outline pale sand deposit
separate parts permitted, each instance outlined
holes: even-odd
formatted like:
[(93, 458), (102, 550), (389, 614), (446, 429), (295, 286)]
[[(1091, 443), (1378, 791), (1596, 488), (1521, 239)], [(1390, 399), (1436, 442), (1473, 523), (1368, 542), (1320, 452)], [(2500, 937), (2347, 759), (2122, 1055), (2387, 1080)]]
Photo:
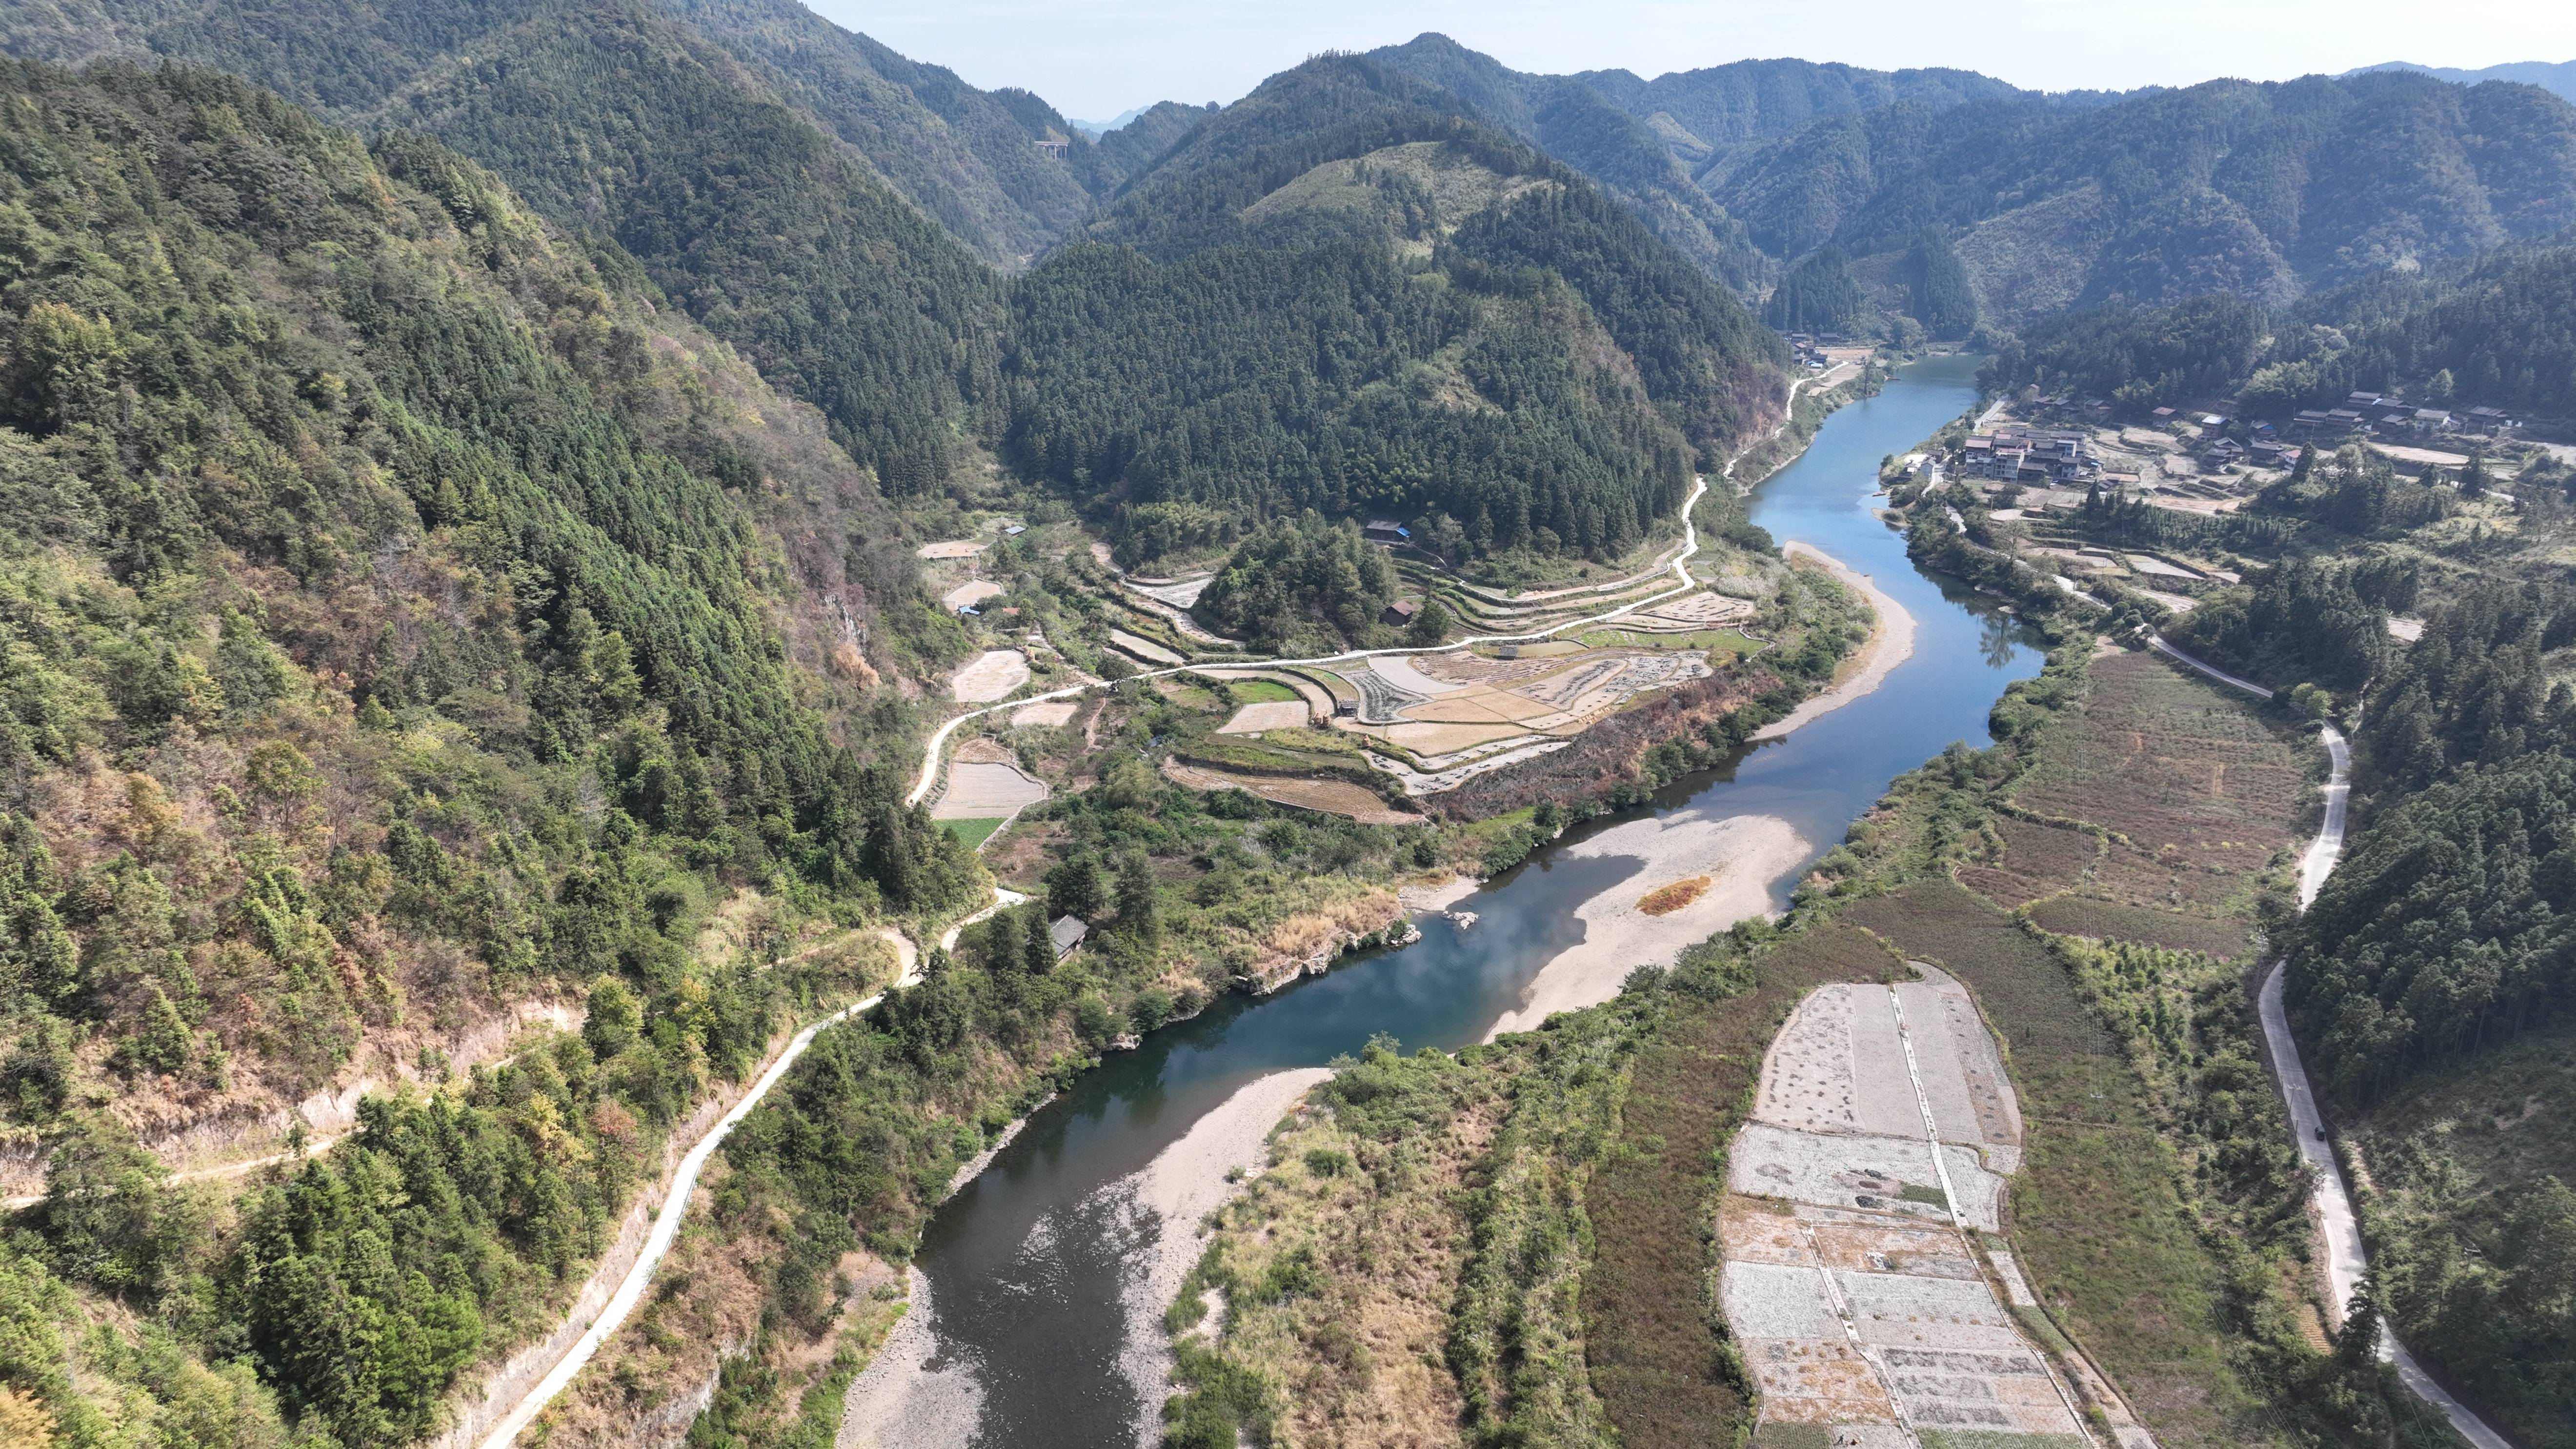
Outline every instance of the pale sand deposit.
[(1217, 732), (1223, 734), (1257, 735), (1268, 729), (1302, 727), (1308, 722), (1308, 705), (1301, 700), (1261, 702), (1243, 705)]
[(1130, 1256), (1122, 1298), (1127, 1323), (1121, 1365), (1136, 1391), (1142, 1411), (1137, 1428), (1138, 1444), (1147, 1449), (1161, 1442), (1160, 1408), (1172, 1390), (1173, 1357), (1163, 1318), (1204, 1249), (1198, 1225), (1242, 1189), (1240, 1179), (1266, 1167), (1269, 1134), (1298, 1099), (1333, 1073), (1324, 1067), (1275, 1072), (1250, 1082), (1196, 1122), (1183, 1137), (1162, 1151), (1148, 1166), (1104, 1191), (1129, 1195), (1140, 1212), (1159, 1223), (1152, 1248)]
[[(1786, 821), (1772, 816), (1709, 817), (1686, 811), (1617, 825), (1567, 848), (1568, 857), (1636, 857), (1644, 863), (1637, 872), (1584, 903), (1574, 914), (1585, 926), (1584, 939), (1547, 962), (1525, 993), (1520, 1009), (1505, 1013), (1484, 1038), (1533, 1029), (1553, 1013), (1592, 1006), (1616, 996), (1627, 975), (1639, 965), (1670, 965), (1684, 949), (1744, 919), (1769, 912), (1771, 885), (1806, 859), (1811, 847)], [(1690, 905), (1662, 916), (1647, 915), (1636, 906), (1640, 897), (1664, 885), (1702, 875), (1712, 877), (1713, 885)]]
[(950, 682), (953, 698), (966, 703), (990, 703), (1004, 699), (1028, 681), (1029, 673), (1026, 657), (1018, 650), (991, 650), (982, 654), (959, 670)]
[(1078, 712), (1079, 705), (1071, 700), (1026, 705), (1010, 714), (1010, 722), (1015, 727), (1039, 726), (1060, 727), (1069, 724)]
[(1459, 876), (1439, 885), (1408, 885), (1398, 890), (1400, 904), (1405, 911), (1415, 913), (1447, 910), (1480, 889), (1484, 882), (1469, 876)]
[(988, 546), (985, 540), (968, 539), (936, 542), (923, 545), (917, 551), (919, 556), (926, 559), (953, 559), (974, 557), (982, 552)]
[(1914, 650), (1916, 623), (1910, 613), (1861, 575), (1808, 544), (1792, 541), (1785, 546), (1789, 556), (1806, 558), (1823, 567), (1841, 583), (1861, 594), (1877, 613), (1878, 621), (1855, 671), (1837, 685), (1806, 700), (1786, 716), (1754, 733), (1755, 740), (1783, 737), (1800, 726), (1875, 691), (1893, 669), (1909, 658)]

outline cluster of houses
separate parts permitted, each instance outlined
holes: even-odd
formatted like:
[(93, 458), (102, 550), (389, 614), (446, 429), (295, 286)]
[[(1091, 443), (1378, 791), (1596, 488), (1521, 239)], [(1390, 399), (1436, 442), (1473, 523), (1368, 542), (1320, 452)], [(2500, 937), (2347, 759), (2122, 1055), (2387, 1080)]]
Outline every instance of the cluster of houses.
[(2519, 430), (2520, 423), (2500, 409), (2480, 405), (2459, 413), (2437, 408), (2415, 406), (2395, 397), (2372, 392), (2353, 392), (2338, 408), (2298, 412), (2291, 427), (2296, 430), (2318, 435), (2374, 434), (2397, 441), (2452, 433), (2495, 439), (2509, 438)]
[(2042, 486), (2091, 481), (2100, 475), (2101, 461), (2086, 432), (2039, 428), (2009, 423), (1965, 440), (1959, 467), (1968, 476)]
[(1834, 333), (1779, 332), (1779, 334), (1792, 348), (1796, 362), (1802, 368), (1819, 369), (1829, 366), (1835, 359), (1829, 355), (1828, 349), (1843, 348), (1855, 345), (1845, 335)]
[(2303, 448), (2282, 443), (2268, 424), (2257, 424), (2251, 442), (2242, 443), (2223, 434), (2207, 442), (2196, 457), (2203, 470), (2213, 473), (2222, 472), (2233, 466), (2284, 469), (2295, 467), (2304, 452)]

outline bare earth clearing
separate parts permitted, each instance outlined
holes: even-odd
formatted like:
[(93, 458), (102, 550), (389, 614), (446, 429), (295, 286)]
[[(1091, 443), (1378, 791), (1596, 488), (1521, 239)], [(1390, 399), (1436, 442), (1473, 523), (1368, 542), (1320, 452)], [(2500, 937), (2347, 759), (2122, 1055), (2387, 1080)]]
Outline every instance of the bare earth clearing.
[(942, 603), (952, 611), (978, 604), (984, 600), (1007, 592), (1003, 586), (992, 581), (979, 579), (966, 582), (947, 592), (943, 597)]
[(951, 680), (951, 691), (954, 698), (964, 703), (991, 703), (1006, 698), (1028, 681), (1029, 673), (1026, 656), (1018, 650), (989, 650), (961, 668)]
[(2068, 1449), (2091, 1442), (2078, 1421), (2078, 1384), (2084, 1385), (2123, 1446), (2153, 1445), (2086, 1363), (2055, 1364), (2027, 1338), (2014, 1308), (2030, 1295), (1998, 1238), (2005, 1178), (2020, 1168), (2023, 1121), (1999, 1052), (1966, 989), (1941, 971), (1915, 963), (1924, 980), (1887, 985), (1828, 985), (1806, 997), (1766, 1054), (1754, 1110), (1728, 1152), (1729, 1195), (1721, 1220), (1720, 1304), (1762, 1392), (1762, 1424), (1832, 1427), (1833, 1443), (1890, 1448), (2005, 1435)]

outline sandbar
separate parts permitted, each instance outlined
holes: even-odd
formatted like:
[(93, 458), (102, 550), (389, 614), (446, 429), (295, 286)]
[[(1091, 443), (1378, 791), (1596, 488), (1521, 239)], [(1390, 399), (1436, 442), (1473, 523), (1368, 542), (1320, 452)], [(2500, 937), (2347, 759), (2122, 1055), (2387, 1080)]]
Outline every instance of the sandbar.
[(1754, 733), (1753, 740), (1783, 737), (1800, 726), (1875, 691), (1893, 669), (1912, 656), (1915, 644), (1916, 623), (1911, 614), (1862, 575), (1810, 545), (1793, 540), (1784, 547), (1789, 556), (1806, 558), (1822, 567), (1840, 582), (1864, 596), (1879, 618), (1854, 672), (1843, 681), (1801, 703), (1790, 714)]
[(1240, 1191), (1243, 1178), (1266, 1167), (1268, 1137), (1292, 1105), (1311, 1088), (1334, 1075), (1327, 1067), (1279, 1071), (1251, 1081), (1206, 1115), (1144, 1168), (1107, 1190), (1131, 1194), (1136, 1207), (1159, 1224), (1152, 1246), (1130, 1258), (1121, 1296), (1127, 1324), (1120, 1366), (1133, 1384), (1144, 1415), (1138, 1426), (1138, 1442), (1147, 1449), (1161, 1441), (1160, 1409), (1172, 1390), (1173, 1357), (1163, 1318), (1202, 1252), (1200, 1221)]
[[(1586, 926), (1584, 939), (1543, 965), (1517, 1010), (1504, 1013), (1484, 1039), (1534, 1028), (1552, 1014), (1599, 1004), (1616, 996), (1628, 974), (1639, 965), (1670, 965), (1687, 948), (1742, 920), (1769, 912), (1772, 885), (1806, 859), (1811, 847), (1784, 819), (1766, 815), (1707, 816), (1688, 811), (1623, 823), (1582, 840), (1564, 851), (1568, 857), (1633, 857), (1643, 862), (1640, 870), (1585, 902), (1574, 914)], [(1685, 907), (1660, 916), (1645, 914), (1636, 901), (1661, 886), (1702, 874), (1714, 878), (1711, 887)]]

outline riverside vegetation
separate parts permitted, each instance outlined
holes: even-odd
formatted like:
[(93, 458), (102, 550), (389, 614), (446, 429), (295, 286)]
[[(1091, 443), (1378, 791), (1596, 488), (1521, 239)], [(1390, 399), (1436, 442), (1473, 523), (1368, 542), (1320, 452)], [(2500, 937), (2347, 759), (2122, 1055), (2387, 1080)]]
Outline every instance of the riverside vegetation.
[(1818, 865), (1779, 924), (1749, 923), (1688, 953), (1672, 971), (1639, 971), (1618, 1000), (1487, 1048), (1403, 1057), (1390, 1042), (1349, 1063), (1273, 1141), (1273, 1168), (1224, 1213), (1191, 1288), (1221, 1290), (1221, 1320), (1185, 1293), (1172, 1318), (1189, 1393), (1172, 1408), (1173, 1443), (1226, 1443), (1238, 1435), (1359, 1444), (1446, 1417), (1462, 1442), (1686, 1444), (1743, 1433), (1753, 1425), (1752, 1383), (1704, 1293), (1726, 1139), (1742, 1117), (1769, 1037), (1803, 993), (1826, 981), (1892, 979), (1907, 958), (1935, 961), (1967, 983), (2005, 1044), (2031, 1137), (2010, 1205), (2014, 1247), (2042, 1302), (2041, 1341), (2080, 1345), (2163, 1443), (2444, 1442), (2445, 1429), (2366, 1360), (2371, 1323), (2330, 1334), (2309, 1259), (2304, 1177), (2266, 1073), (2250, 999), (2259, 943), (2292, 933), (2284, 884), (2301, 830), (2313, 821), (2313, 758), (2295, 722), (2140, 653), (2093, 654), (2098, 608), (2060, 604), (2048, 670), (1997, 704), (1990, 750), (1956, 749), (1902, 780)]
[[(1281, 645), (1384, 640), (1381, 584), (1341, 525), (1393, 516), (1453, 568), (1511, 588), (1654, 550), (1692, 481), (1770, 423), (1781, 351), (1734, 293), (1771, 298), (1781, 320), (1901, 341), (2016, 325), (2001, 365), (2143, 403), (2222, 382), (2285, 404), (2369, 385), (2559, 408), (2568, 107), (2536, 90), (2392, 76), (2041, 99), (1978, 76), (1769, 62), (1659, 79), (1522, 77), (1440, 41), (1307, 63), (1224, 111), (1165, 105), (1095, 143), (1027, 92), (985, 92), (771, 0), (536, 0), (342, 9), (82, 1), (9, 10), (0, 178), (0, 766), (0, 1095), (11, 1164), (51, 1176), (0, 1252), (0, 1424), (67, 1443), (397, 1444), (434, 1429), (467, 1379), (550, 1326), (676, 1131), (794, 1024), (891, 980), (882, 924), (925, 939), (984, 896), (991, 871), (903, 797), (936, 676), (981, 640), (921, 587), (911, 545), (979, 509), (1029, 515), (1009, 600), (1079, 668), (1118, 673), (1082, 522), (1128, 565), (1235, 558), (1210, 618)], [(2426, 488), (2357, 453), (2317, 461), (2240, 516), (2198, 521), (2100, 499), (2078, 527), (2255, 566), (2178, 633), (2333, 710), (2368, 692), (2355, 858), (2304, 924), (2264, 910), (2238, 853), (2164, 875), (2134, 800), (2072, 796), (2034, 820), (2054, 724), (2087, 677), (2071, 632), (2048, 679), (1999, 705), (1996, 749), (1911, 776), (1802, 892), (1785, 938), (1748, 930), (1599, 1010), (1457, 1062), (1373, 1052), (1354, 1077), (1398, 1106), (1325, 1096), (1262, 1210), (1314, 1223), (1312, 1263), (1242, 1258), (1247, 1337), (1195, 1346), (1177, 1434), (1290, 1421), (1269, 1389), (1344, 1351), (1307, 1334), (1355, 1258), (1322, 1206), (1457, 1224), (1444, 1181), (1487, 1191), (1459, 1257), (1419, 1267), (1456, 1296), (1409, 1328), (1447, 1367), (1382, 1392), (1448, 1393), (1479, 1437), (1678, 1439), (1743, 1417), (1697, 1301), (1699, 1205), (1728, 1118), (1688, 1085), (1713, 1054), (1741, 1074), (1802, 984), (1886, 970), (1872, 930), (2027, 1008), (2032, 1101), (2066, 1106), (2026, 1177), (2028, 1249), (2055, 1316), (2172, 1435), (2348, 1439), (2423, 1431), (2309, 1316), (2276, 1127), (2243, 1071), (2245, 931), (2289, 949), (2299, 1030), (2372, 1064), (2334, 1083), (2362, 1161), (2382, 1310), (2459, 1390), (2532, 1443), (2567, 1419), (2565, 1304), (2521, 1291), (2567, 1257), (2552, 924), (2563, 900), (2563, 468)], [(994, 916), (867, 1023), (833, 1032), (733, 1141), (650, 1303), (547, 1425), (554, 1442), (820, 1443), (889, 1306), (876, 1290), (958, 1165), (1065, 1072), (1242, 979), (1388, 928), (1396, 876), (1511, 863), (1571, 818), (1704, 765), (1828, 675), (1855, 631), (1837, 591), (1769, 574), (1769, 544), (1715, 488), (1699, 521), (1723, 562), (1763, 574), (1766, 650), (1417, 825), (1365, 826), (1166, 783), (1149, 766), (1240, 702), (1221, 681), (1128, 684), (1074, 725), (991, 731), (1067, 787), (998, 845), (993, 868), (1102, 928), (1072, 961), (1040, 958), (1035, 907)], [(2041, 614), (2067, 609), (2052, 582), (1983, 550), (2005, 525), (1957, 494), (1967, 529), (1915, 510), (1920, 554)], [(162, 1152), (201, 1140), (289, 1158), (236, 1176), (173, 1176)], [(324, 1093), (365, 1098), (338, 1143), (268, 1134)], [(2366, 134), (2427, 160), (2410, 179), (2340, 173)], [(2200, 732), (2181, 757), (2239, 772), (2263, 742)], [(2154, 599), (2116, 594), (2103, 624), (2124, 636), (2168, 620)], [(2441, 598), (2420, 645), (2399, 650), (2380, 617)], [(2092, 666), (2086, 708), (2142, 693), (2116, 660)], [(2144, 303), (2178, 309), (2045, 326), (2065, 309)]]
[[(501, 164), (524, 193), (432, 138), (388, 130), (371, 143), (235, 79), (180, 67), (9, 65), (5, 207), (8, 779), (0, 900), (10, 1016), (4, 1095), (15, 1146), (49, 1173), (8, 1247), (11, 1415), (66, 1442), (402, 1444), (437, 1429), (463, 1384), (551, 1325), (684, 1119), (755, 1068), (779, 1031), (891, 979), (878, 922), (923, 935), (985, 894), (983, 864), (901, 796), (923, 712), (900, 687), (956, 660), (969, 636), (924, 593), (886, 494), (917, 494), (1017, 436), (958, 340), (991, 347), (1027, 298), (1091, 299), (1048, 278), (1010, 286), (840, 162), (657, 18), (603, 6), (545, 40), (525, 73), (459, 72), (445, 135)], [(1513, 858), (1555, 827), (1525, 812), (1474, 825), (1368, 829), (1171, 787), (1127, 759), (1041, 817), (1047, 906), (1109, 927), (1062, 970), (1033, 950), (1035, 909), (999, 915), (862, 1026), (832, 1033), (730, 1148), (654, 1302), (550, 1422), (556, 1442), (612, 1441), (726, 1364), (699, 1437), (746, 1443), (820, 1431), (881, 1307), (857, 1286), (902, 1254), (956, 1165), (1063, 1073), (1236, 982), (1246, 966), (1384, 928), (1393, 900), (1359, 881)], [(1769, 349), (1739, 307), (1546, 162), (1448, 116), (1350, 124), (1421, 126), (1540, 185), (1529, 217), (1486, 221), (1497, 279), (1422, 312), (1423, 346), (1482, 357), (1490, 420), (1572, 407), (1546, 449), (1628, 437), (1613, 466), (1525, 464), (1546, 490), (1457, 524), (1478, 552), (1628, 551), (1677, 503), (1695, 457), (1750, 427)], [(605, 218), (498, 118), (539, 93), (569, 122), (604, 124), (630, 65), (669, 81)], [(317, 1099), (368, 1091), (341, 1142), (285, 1134), (286, 1162), (175, 1179), (158, 1148), (192, 1130), (257, 1142)], [(314, 97), (359, 122), (440, 34), (409, 15), (376, 34), (385, 68)], [(726, 239), (768, 220), (890, 246), (910, 273), (823, 248), (776, 267)], [(1091, 728), (1137, 746), (1221, 721), (1132, 685)], [(678, 132), (747, 138), (740, 206), (691, 211), (670, 191), (722, 168)], [(1669, 300), (1635, 314), (1643, 374), (1597, 321), (1643, 275)], [(1538, 319), (1579, 323), (1593, 384), (1529, 351), (1563, 347)], [(1336, 385), (1374, 396), (1403, 358), (1362, 355)], [(1335, 509), (1417, 498), (1437, 458)], [(1603, 794), (1678, 767), (1601, 759)], [(817, 328), (761, 309), (788, 296), (829, 303)], [(1078, 500), (1117, 533), (1125, 482)], [(1340, 241), (1313, 253), (1368, 275), (1378, 255)], [(503, 1042), (529, 1010), (579, 1027)], [(903, 318), (883, 286), (956, 307)], [(1402, 306), (1440, 290), (1398, 268)], [(810, 161), (828, 185), (771, 185)], [(1811, 594), (1782, 602), (1793, 643)]]

